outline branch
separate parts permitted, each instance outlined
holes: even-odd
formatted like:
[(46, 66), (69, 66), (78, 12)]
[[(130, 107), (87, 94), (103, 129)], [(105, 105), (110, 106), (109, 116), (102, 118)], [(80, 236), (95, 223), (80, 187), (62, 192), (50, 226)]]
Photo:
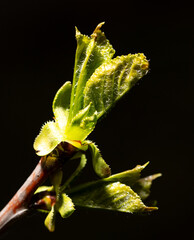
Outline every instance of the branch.
[(37, 188), (54, 172), (61, 168), (64, 163), (72, 157), (75, 152), (75, 148), (71, 145), (65, 142), (61, 142), (57, 147), (52, 153), (46, 156), (41, 157), (39, 162), (31, 174), (10, 201), (3, 209), (0, 213), (0, 233), (4, 232), (5, 229), (13, 222), (21, 218), (31, 211), (31, 206), (30, 208), (32, 198)]

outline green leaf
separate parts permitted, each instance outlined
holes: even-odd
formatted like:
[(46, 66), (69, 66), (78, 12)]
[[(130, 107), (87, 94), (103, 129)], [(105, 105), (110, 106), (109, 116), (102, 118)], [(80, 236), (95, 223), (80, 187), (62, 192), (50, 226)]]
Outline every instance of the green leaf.
[(48, 214), (46, 218), (44, 223), (47, 228), (50, 232), (54, 232), (55, 228), (55, 226), (56, 212), (55, 205), (53, 205), (50, 212)]
[(92, 106), (90, 114), (92, 115), (97, 112), (97, 118), (99, 118), (112, 107), (115, 103), (117, 101), (126, 93), (130, 90), (133, 85), (148, 72), (148, 66), (149, 66), (148, 62), (143, 54), (136, 54), (132, 55), (130, 54), (126, 56), (120, 56), (113, 59), (104, 63), (98, 68), (96, 70), (87, 82), (85, 87), (83, 97), (84, 95), (84, 107), (85, 107), (92, 103)]
[(67, 81), (57, 92), (53, 101), (53, 111), (55, 118), (55, 120), (57, 123), (62, 132), (64, 132), (67, 123), (69, 112), (70, 103), (71, 91), (71, 82)]
[(60, 214), (62, 218), (66, 218), (70, 216), (75, 210), (74, 205), (71, 199), (72, 198), (70, 198), (65, 194), (61, 194), (59, 202), (57, 205), (57, 209)]
[(150, 194), (150, 190), (153, 180), (157, 179), (159, 177), (163, 175), (159, 173), (157, 174), (156, 174), (143, 178), (139, 179), (133, 186), (134, 187), (132, 187), (135, 192), (140, 196), (142, 200), (144, 200), (148, 198)]
[(121, 173), (115, 174), (109, 177), (101, 179), (100, 180), (82, 184), (69, 190), (68, 194), (72, 199), (75, 205), (85, 207), (98, 208), (121, 211), (126, 212), (140, 212), (156, 210), (156, 207), (149, 207), (145, 206), (142, 200), (138, 194), (134, 192), (133, 187), (140, 177), (140, 172), (146, 167), (148, 163), (147, 163), (142, 166), (138, 165), (134, 169), (126, 171)]
[(125, 171), (120, 173), (115, 174), (105, 179), (105, 181), (110, 182), (114, 182), (118, 181), (127, 185), (132, 186), (138, 181), (136, 180), (139, 180), (141, 172), (149, 163), (148, 161), (147, 163), (141, 166), (142, 165), (138, 165), (134, 168), (130, 170)]
[(91, 153), (92, 157), (92, 159), (93, 167), (96, 173), (99, 177), (103, 178), (107, 177), (111, 175), (111, 170), (108, 164), (106, 164), (106, 163), (102, 157), (100, 151), (97, 146), (93, 143), (90, 143), (89, 145), (89, 149)]
[(91, 106), (91, 104), (88, 105), (88, 106), (78, 112), (76, 116), (74, 117), (73, 118), (71, 122), (67, 127), (65, 133), (65, 137), (68, 139), (73, 140), (77, 140), (81, 141), (85, 139), (88, 135), (94, 128), (97, 121), (97, 116), (96, 118), (95, 112), (92, 117), (89, 114)]
[(33, 146), (38, 156), (43, 156), (48, 154), (62, 141), (62, 137), (63, 137), (58, 126), (57, 125), (54, 121), (50, 121), (43, 125), (39, 134), (36, 138)]
[(156, 210), (158, 208), (152, 207), (146, 207), (141, 200), (141, 198), (128, 186), (119, 182), (109, 183), (101, 182), (101, 184), (88, 187), (87, 186), (84, 190), (82, 187), (81, 191), (75, 192), (71, 196), (72, 199), (75, 205), (83, 207), (96, 208), (125, 212), (130, 213), (150, 211)]
[(140, 178), (140, 174), (143, 169), (147, 166), (149, 162), (145, 164), (141, 166), (142, 165), (138, 165), (134, 168), (130, 170), (125, 171), (120, 173), (115, 174), (105, 178), (100, 179), (96, 181), (91, 182), (82, 184), (77, 186), (77, 187), (72, 188), (70, 192), (71, 194), (75, 192), (80, 191), (83, 189), (88, 188), (97, 187), (103, 183), (107, 184), (115, 182), (120, 182), (127, 185), (133, 186)]
[(36, 194), (47, 191), (49, 192), (53, 191), (53, 186), (42, 186), (38, 187), (38, 188), (35, 192), (34, 194)]
[(87, 81), (95, 70), (97, 68), (103, 63), (112, 58), (115, 52), (109, 42), (106, 38), (104, 33), (100, 29), (103, 24), (104, 23), (100, 23), (96, 28), (91, 37), (86, 36), (82, 34), (76, 29), (77, 48), (76, 52), (74, 69), (73, 82), (70, 109), (70, 122), (79, 111), (83, 109), (83, 92), (85, 85)]
[(110, 60), (113, 56), (115, 51), (114, 50), (106, 38), (104, 33), (100, 29), (103, 24), (104, 23), (100, 23), (96, 28), (91, 37), (83, 35), (76, 29), (77, 48), (76, 53), (74, 70), (73, 81), (69, 114), (67, 125), (65, 129), (65, 138), (72, 140), (84, 140), (94, 128), (97, 121), (97, 117), (94, 111), (91, 116), (91, 109), (91, 103), (84, 107), (84, 97), (83, 93), (86, 83), (95, 70), (103, 63)]

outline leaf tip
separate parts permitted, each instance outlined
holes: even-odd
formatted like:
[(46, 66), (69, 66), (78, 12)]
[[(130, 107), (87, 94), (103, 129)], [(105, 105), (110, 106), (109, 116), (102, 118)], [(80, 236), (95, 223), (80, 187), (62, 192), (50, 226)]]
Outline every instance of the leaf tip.
[(104, 22), (99, 23), (94, 31), (95, 32), (101, 29), (101, 27), (105, 24), (105, 20)]
[(94, 31), (91, 35), (92, 38), (96, 39), (99, 33), (100, 31), (101, 33), (101, 28), (105, 23), (106, 22), (102, 22), (98, 24)]
[(81, 33), (75, 25), (75, 33), (76, 39), (80, 34), (81, 36)]
[(162, 176), (162, 173), (157, 173), (152, 175), (151, 175), (146, 178), (147, 180), (152, 181)]
[(145, 169), (150, 162), (149, 161), (147, 162), (143, 165), (143, 169), (144, 167)]

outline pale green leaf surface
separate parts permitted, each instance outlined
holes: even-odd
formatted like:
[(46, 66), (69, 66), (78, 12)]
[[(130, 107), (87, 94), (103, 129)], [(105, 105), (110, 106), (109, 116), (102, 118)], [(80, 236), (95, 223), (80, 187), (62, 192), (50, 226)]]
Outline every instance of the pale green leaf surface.
[(146, 167), (148, 163), (142, 166), (138, 165), (134, 169), (126, 171), (121, 173), (115, 174), (109, 177), (101, 179), (100, 180), (87, 183), (80, 185), (71, 189), (68, 194), (72, 199), (75, 205), (81, 206), (83, 207), (98, 208), (114, 210), (126, 212), (139, 212), (156, 210), (158, 208), (150, 207), (146, 207), (142, 201), (139, 195), (131, 189), (131, 185), (133, 186), (139, 180), (140, 176), (140, 172)]
[(47, 228), (50, 232), (54, 232), (55, 228), (55, 224), (56, 214), (55, 205), (53, 205), (50, 212), (48, 214), (46, 218), (44, 223)]
[(50, 121), (43, 125), (39, 134), (36, 138), (33, 145), (36, 152), (38, 156), (43, 156), (49, 154), (62, 140), (62, 135), (59, 128), (55, 122), (54, 121)]
[(103, 64), (98, 68), (96, 70), (87, 82), (84, 91), (84, 107), (91, 103), (92, 103), (92, 108), (90, 114), (92, 114), (97, 111), (97, 118), (99, 118), (121, 98), (125, 93), (129, 91), (134, 84), (148, 72), (148, 62), (143, 54), (136, 54), (132, 55), (130, 54), (126, 56), (119, 56)]
[(97, 118), (95, 113), (91, 116), (90, 114), (89, 116), (91, 105), (90, 103), (88, 106), (78, 112), (76, 116), (74, 116), (70, 123), (66, 128), (64, 137), (67, 139), (72, 140), (77, 140), (81, 141), (85, 139), (88, 135), (94, 128), (97, 121)]
[(74, 205), (71, 199), (72, 198), (70, 198), (65, 194), (61, 194), (59, 202), (57, 204), (57, 209), (61, 216), (61, 217), (66, 218), (70, 216), (74, 211), (75, 210)]
[(91, 37), (86, 36), (82, 34), (76, 29), (77, 48), (76, 52), (74, 69), (73, 82), (70, 109), (70, 121), (83, 107), (83, 92), (86, 83), (95, 70), (97, 68), (103, 63), (112, 58), (115, 52), (112, 46), (106, 38), (104, 33), (100, 29), (103, 24), (104, 23), (100, 23), (96, 28)]
[(71, 91), (71, 82), (67, 81), (58, 91), (55, 96), (53, 103), (53, 111), (55, 118), (55, 120), (57, 123), (62, 132), (64, 132), (67, 123), (69, 112), (70, 103)]
[(42, 186), (38, 187), (38, 188), (35, 192), (34, 194), (37, 194), (42, 192), (49, 191), (47, 192), (53, 191), (53, 186)]
[(109, 166), (104, 160), (101, 155), (100, 151), (97, 146), (93, 143), (90, 143), (89, 145), (89, 149), (91, 153), (92, 159), (93, 167), (97, 175), (102, 178), (110, 176), (111, 172), (111, 170)]
[(83, 207), (96, 208), (125, 212), (130, 213), (149, 211), (155, 210), (158, 208), (150, 207), (146, 207), (139, 196), (128, 186), (119, 182), (109, 183), (102, 182), (101, 185), (96, 185), (89, 188), (83, 189), (79, 192), (77, 192), (71, 195), (71, 197), (75, 205)]

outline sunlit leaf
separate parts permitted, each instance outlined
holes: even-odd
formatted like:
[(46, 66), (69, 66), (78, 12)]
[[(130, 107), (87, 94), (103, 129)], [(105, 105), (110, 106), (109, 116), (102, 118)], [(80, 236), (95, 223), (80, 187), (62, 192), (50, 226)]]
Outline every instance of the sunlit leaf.
[(91, 143), (90, 142), (89, 147), (92, 157), (92, 159), (93, 167), (97, 175), (102, 178), (110, 176), (111, 172), (111, 170), (108, 164), (106, 164), (106, 163), (102, 157), (100, 151), (97, 146), (93, 143)]
[(67, 81), (58, 91), (55, 96), (53, 103), (53, 112), (55, 117), (55, 121), (56, 121), (62, 133), (66, 130), (65, 129), (67, 123), (69, 112), (70, 103), (71, 89), (71, 82)]
[(148, 163), (142, 166), (138, 165), (134, 169), (112, 175), (112, 176), (95, 181), (79, 185), (69, 190), (68, 194), (72, 199), (75, 205), (85, 207), (106, 209), (134, 213), (132, 212), (137, 212), (152, 211), (158, 209), (155, 207), (148, 207), (144, 205), (140, 196), (133, 190), (131, 186), (135, 186), (135, 184), (140, 178), (140, 172), (146, 167)]
[(72, 140), (79, 140), (81, 141), (85, 139), (88, 135), (94, 128), (97, 120), (97, 118), (95, 112), (92, 116), (90, 115), (89, 114), (91, 106), (91, 104), (88, 105), (88, 106), (78, 112), (76, 116), (74, 116), (70, 123), (66, 128), (65, 134), (65, 138)]
[(39, 134), (36, 138), (33, 146), (37, 154), (37, 155), (42, 156), (49, 154), (62, 140), (62, 136), (59, 128), (55, 122), (54, 121), (50, 121), (43, 125)]
[(103, 63), (112, 58), (115, 52), (112, 46), (106, 38), (104, 33), (100, 29), (103, 24), (104, 23), (100, 23), (96, 28), (90, 38), (89, 37), (80, 33), (76, 27), (77, 48), (76, 52), (74, 69), (73, 82), (70, 110), (70, 121), (83, 107), (83, 92), (85, 85), (87, 81), (95, 70), (97, 68)]
[(72, 198), (70, 198), (65, 194), (61, 194), (60, 199), (57, 205), (57, 209), (61, 216), (61, 217), (66, 218), (70, 216), (74, 211), (75, 210), (74, 205), (71, 199)]
[(43, 192), (48, 191), (48, 192), (53, 191), (53, 186), (41, 186), (35, 191), (34, 195), (35, 194)]
[(50, 212), (48, 214), (46, 218), (44, 223), (47, 228), (50, 232), (54, 232), (55, 228), (55, 226), (56, 212), (55, 205), (53, 205)]
[(124, 94), (130, 90), (132, 86), (148, 72), (148, 66), (149, 66), (148, 62), (143, 54), (136, 54), (132, 55), (130, 54), (126, 56), (120, 56), (113, 59), (103, 64), (98, 68), (96, 70), (87, 82), (85, 87), (83, 97), (84, 95), (84, 105), (85, 107), (92, 103), (92, 107), (90, 110), (90, 114), (92, 115), (97, 112), (97, 118), (99, 118), (113, 106)]
[(130, 213), (135, 213), (139, 212), (152, 211), (158, 209), (154, 207), (146, 207), (139, 196), (128, 186), (119, 182), (110, 183), (106, 183), (102, 181), (101, 184), (95, 185), (94, 186), (90, 185), (90, 187), (82, 188), (81, 191), (75, 192), (71, 195), (71, 197), (75, 205), (83, 207), (96, 208), (125, 212)]

